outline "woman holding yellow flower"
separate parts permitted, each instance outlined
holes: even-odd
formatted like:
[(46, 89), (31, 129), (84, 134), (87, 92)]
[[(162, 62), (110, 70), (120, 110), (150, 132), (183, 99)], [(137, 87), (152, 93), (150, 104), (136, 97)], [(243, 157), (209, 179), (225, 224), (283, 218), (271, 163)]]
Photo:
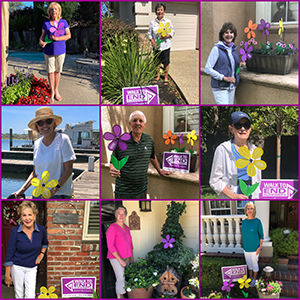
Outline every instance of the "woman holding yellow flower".
[[(40, 107), (35, 113), (35, 118), (28, 123), (29, 128), (39, 133), (43, 136), (35, 141), (33, 157), (33, 171), (24, 184), (18, 191), (14, 193), (16, 198), (20, 198), (21, 196), (30, 186), (32, 184), (38, 188), (34, 191), (41, 191), (36, 195), (33, 193), (34, 198), (69, 199), (72, 197), (72, 182), (73, 162), (76, 158), (74, 151), (69, 138), (66, 134), (56, 132), (55, 129), (62, 121), (61, 116), (55, 115), (50, 107)], [(54, 179), (59, 182), (54, 186), (49, 183), (54, 183)]]
[(262, 149), (256, 147), (248, 141), (251, 130), (251, 121), (249, 115), (240, 111), (236, 111), (231, 114), (229, 129), (231, 139), (219, 145), (216, 149), (213, 160), (209, 183), (213, 190), (218, 194), (220, 199), (225, 199), (229, 198), (234, 199), (247, 199), (252, 197), (256, 200), (258, 198), (259, 188), (256, 189), (251, 196), (247, 196), (242, 193), (239, 180), (243, 180), (248, 187), (260, 182), (261, 180), (261, 172), (266, 166), (264, 162), (258, 159), (257, 155), (261, 155)]
[(156, 20), (151, 21), (149, 26), (148, 33), (148, 37), (152, 44), (154, 48), (158, 58), (159, 64), (157, 71), (157, 76), (154, 83), (157, 83), (160, 78), (160, 64), (164, 64), (164, 85), (168, 85), (168, 75), (170, 60), (170, 56), (171, 40), (175, 33), (173, 26), (170, 20), (164, 17), (166, 8), (165, 4), (161, 3), (158, 3), (155, 8), (155, 12), (157, 16)]

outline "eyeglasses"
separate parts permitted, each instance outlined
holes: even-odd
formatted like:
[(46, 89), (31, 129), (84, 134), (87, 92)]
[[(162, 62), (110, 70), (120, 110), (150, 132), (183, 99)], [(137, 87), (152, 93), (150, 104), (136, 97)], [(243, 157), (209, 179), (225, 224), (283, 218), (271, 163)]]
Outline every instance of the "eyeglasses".
[(239, 130), (240, 129), (243, 127), (247, 130), (251, 127), (251, 123), (247, 121), (248, 122), (242, 123), (236, 122), (238, 123), (233, 124), (234, 127)]
[(36, 124), (41, 127), (42, 125), (43, 127), (44, 123), (48, 124), (48, 125), (52, 124), (53, 120), (54, 119), (46, 119), (45, 121), (41, 120), (37, 121)]

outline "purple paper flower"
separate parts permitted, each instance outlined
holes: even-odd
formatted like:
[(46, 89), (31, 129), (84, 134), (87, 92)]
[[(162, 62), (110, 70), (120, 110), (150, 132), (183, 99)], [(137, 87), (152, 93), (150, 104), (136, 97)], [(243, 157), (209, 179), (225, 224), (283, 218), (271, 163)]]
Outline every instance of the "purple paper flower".
[(183, 142), (183, 132), (182, 134), (180, 129), (180, 134), (178, 134), (179, 142), (181, 145)]
[(263, 30), (262, 35), (263, 38), (265, 34), (268, 36), (269, 36), (269, 32), (268, 30), (270, 27), (270, 23), (267, 22), (263, 19), (260, 20), (261, 24), (259, 24), (257, 28), (259, 29), (257, 30)]
[(164, 248), (167, 249), (168, 247), (173, 248), (173, 244), (171, 244), (175, 242), (175, 239), (173, 238), (170, 239), (170, 236), (168, 235), (167, 234), (166, 239), (162, 239), (162, 242), (165, 243)]
[(230, 283), (232, 283), (232, 278), (229, 282), (225, 281), (224, 280), (222, 290), (228, 292), (228, 294), (231, 290), (231, 288), (235, 285)]
[(252, 52), (253, 48), (251, 45), (248, 49), (248, 42), (246, 42), (244, 48), (246, 49), (241, 48), (240, 51), (240, 53), (242, 56), (241, 60), (245, 62), (247, 59), (251, 59), (252, 57), (251, 50)]
[(114, 125), (113, 128), (113, 133), (108, 132), (104, 133), (103, 138), (109, 141), (113, 140), (112, 141), (108, 146), (108, 148), (111, 152), (112, 151), (118, 146), (123, 151), (125, 151), (127, 148), (127, 144), (123, 141), (127, 141), (130, 140), (131, 136), (129, 133), (125, 133), (121, 135), (121, 127), (118, 125)]
[(64, 35), (64, 30), (62, 28), (64, 27), (64, 23), (62, 21), (58, 26), (58, 22), (56, 21), (54, 21), (53, 25), (49, 30), (52, 34), (53, 32), (55, 37), (60, 37), (58, 36)]

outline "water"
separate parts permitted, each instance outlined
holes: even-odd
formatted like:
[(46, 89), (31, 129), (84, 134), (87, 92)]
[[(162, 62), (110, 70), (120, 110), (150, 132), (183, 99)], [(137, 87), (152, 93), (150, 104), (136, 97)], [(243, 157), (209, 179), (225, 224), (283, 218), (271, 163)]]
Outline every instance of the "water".
[[(25, 182), (29, 175), (24, 173), (4, 172), (6, 173), (2, 173), (2, 182), (1, 197), (2, 199), (6, 199), (11, 193), (15, 192), (20, 189)], [(29, 186), (31, 187), (24, 193), (27, 197), (32, 195), (32, 192), (34, 188), (33, 186)]]
[[(14, 147), (19, 146), (17, 147), (22, 147), (23, 144), (28, 144), (32, 142), (30, 140), (22, 139), (13, 139), (13, 145)], [(9, 139), (2, 139), (2, 150), (4, 150), (9, 151), (10, 149), (9, 145), (10, 143)]]
[(45, 61), (44, 53), (42, 52), (36, 53), (38, 52), (9, 52), (8, 58), (13, 57), (20, 58), (25, 60), (34, 61)]

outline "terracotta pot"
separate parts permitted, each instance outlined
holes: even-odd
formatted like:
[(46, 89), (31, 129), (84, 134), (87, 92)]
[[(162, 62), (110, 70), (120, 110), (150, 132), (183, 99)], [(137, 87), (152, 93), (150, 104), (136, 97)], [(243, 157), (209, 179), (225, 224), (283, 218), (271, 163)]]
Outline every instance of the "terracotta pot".
[[(188, 286), (186, 286), (182, 288), (180, 292), (181, 298), (185, 299), (183, 298), (190, 298), (186, 296), (183, 294), (183, 292)], [(190, 286), (188, 287), (190, 288), (196, 293), (198, 293), (198, 291), (194, 286)]]
[(149, 287), (147, 291), (146, 290), (145, 288), (134, 289), (130, 292), (128, 292), (128, 298), (132, 298), (134, 299), (139, 298), (143, 298), (143, 299), (147, 298), (151, 298), (153, 290), (153, 286)]
[(293, 67), (295, 54), (291, 55), (278, 55), (270, 56), (272, 55), (262, 54), (252, 53), (252, 59), (247, 60), (247, 67), (248, 71), (260, 73), (268, 73), (272, 74), (285, 75), (290, 73)]
[(274, 293), (270, 294), (263, 292), (261, 292), (257, 290), (259, 298), (279, 298), (280, 294), (278, 293)]

